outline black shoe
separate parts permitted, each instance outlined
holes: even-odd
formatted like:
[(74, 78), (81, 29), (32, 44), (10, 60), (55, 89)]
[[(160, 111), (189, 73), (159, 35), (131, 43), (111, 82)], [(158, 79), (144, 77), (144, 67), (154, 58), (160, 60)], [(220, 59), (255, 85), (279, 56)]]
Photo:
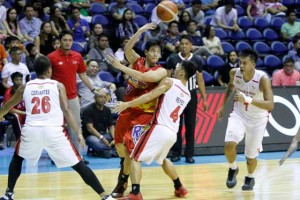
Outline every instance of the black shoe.
[(4, 195), (0, 197), (0, 200), (14, 200), (14, 194), (15, 193), (6, 191)]
[(101, 199), (103, 200), (116, 200), (110, 195), (106, 195), (106, 196)]
[(172, 162), (178, 162), (182, 159), (178, 156), (172, 156), (171, 159)]
[(124, 192), (126, 191), (128, 184), (128, 182), (125, 182), (125, 183), (121, 181), (120, 182), (119, 180), (117, 185), (112, 192), (111, 195), (114, 198), (119, 198), (124, 196)]
[(193, 157), (186, 157), (186, 158), (185, 162), (188, 163), (195, 163), (195, 161)]
[(228, 175), (227, 179), (226, 184), (228, 188), (232, 188), (236, 186), (237, 182), (236, 177), (239, 171), (239, 168), (238, 168), (234, 170), (230, 168), (229, 167)]
[(82, 161), (87, 165), (89, 164), (89, 161), (88, 161), (83, 158), (82, 157)]
[(253, 188), (255, 184), (255, 180), (256, 179), (252, 178), (246, 176), (244, 181), (244, 185), (242, 186), (242, 190), (253, 190)]

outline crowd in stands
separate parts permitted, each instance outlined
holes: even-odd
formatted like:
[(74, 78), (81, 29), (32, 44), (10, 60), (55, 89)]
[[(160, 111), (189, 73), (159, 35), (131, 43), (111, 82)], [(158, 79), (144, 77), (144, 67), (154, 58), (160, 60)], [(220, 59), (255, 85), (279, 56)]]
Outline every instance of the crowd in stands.
[[(35, 58), (40, 55), (47, 55), (60, 47), (59, 34), (63, 31), (68, 30), (73, 32), (73, 41), (72, 50), (79, 52), (85, 60), (87, 67), (87, 76), (95, 86), (116, 90), (118, 100), (122, 100), (125, 76), (105, 61), (106, 55), (113, 54), (125, 65), (129, 64), (124, 54), (124, 47), (132, 35), (141, 27), (147, 23), (154, 22), (158, 24), (156, 28), (143, 34), (135, 47), (137, 52), (143, 53), (147, 41), (154, 39), (160, 40), (162, 45), (162, 55), (159, 63), (165, 66), (174, 53), (180, 52), (179, 45), (180, 40), (183, 35), (190, 36), (192, 43), (191, 53), (199, 55), (204, 73), (205, 85), (215, 85), (226, 86), (228, 82), (228, 73), (230, 69), (239, 66), (238, 52), (246, 48), (251, 48), (257, 51), (260, 57), (256, 67), (265, 71), (270, 77), (274, 76), (274, 86), (291, 85), (299, 84), (300, 58), (300, 23), (298, 18), (300, 7), (299, 1), (275, 0), (172, 0), (178, 7), (178, 17), (169, 23), (161, 22), (156, 13), (156, 5), (160, 2), (156, 0), (118, 0), (111, 1), (101, 0), (56, 0), (52, 1), (40, 0), (0, 0), (0, 67), (2, 78), (2, 83), (0, 95), (4, 95), (5, 89), (12, 87), (11, 75), (18, 70), (23, 76), (23, 81), (34, 74), (33, 63)], [(82, 105), (87, 106), (86, 102), (94, 102), (93, 95), (87, 95), (84, 86), (78, 81), (79, 94), (83, 99)], [(100, 76), (101, 72), (108, 72), (108, 75), (104, 73)]]

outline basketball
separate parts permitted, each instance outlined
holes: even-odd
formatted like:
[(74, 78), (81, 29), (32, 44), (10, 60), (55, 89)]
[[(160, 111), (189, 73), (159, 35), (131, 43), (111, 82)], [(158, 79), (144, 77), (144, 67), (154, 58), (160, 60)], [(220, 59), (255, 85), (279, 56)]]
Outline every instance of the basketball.
[(157, 15), (160, 19), (160, 20), (164, 22), (168, 22), (172, 21), (176, 18), (178, 11), (177, 5), (171, 1), (162, 1), (162, 2), (158, 4), (157, 9)]

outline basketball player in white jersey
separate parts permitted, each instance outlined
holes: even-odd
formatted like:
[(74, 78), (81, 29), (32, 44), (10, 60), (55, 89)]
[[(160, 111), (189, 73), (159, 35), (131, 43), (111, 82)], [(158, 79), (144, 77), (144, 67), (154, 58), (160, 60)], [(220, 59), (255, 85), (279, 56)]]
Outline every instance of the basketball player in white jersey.
[(182, 61), (181, 64), (177, 64), (175, 72), (176, 79), (172, 78), (164, 78), (155, 89), (131, 101), (117, 104), (115, 111), (120, 112), (130, 107), (134, 107), (141, 104), (148, 102), (153, 99), (159, 97), (157, 106), (155, 111), (150, 129), (141, 136), (136, 143), (134, 148), (130, 156), (132, 160), (132, 191), (126, 198), (137, 200), (143, 199), (140, 190), (140, 183), (142, 175), (141, 162), (149, 164), (154, 160), (160, 165), (161, 165), (165, 173), (173, 180), (175, 187), (174, 194), (179, 197), (185, 197), (189, 192), (183, 187), (176, 172), (175, 168), (171, 161), (166, 158), (170, 149), (176, 141), (177, 137), (177, 132), (179, 128), (179, 122), (181, 114), (190, 100), (191, 96), (187, 84), (188, 79), (196, 73), (196, 65), (191, 61)]
[(252, 190), (255, 183), (253, 174), (257, 166), (257, 162), (256, 158), (262, 150), (262, 142), (268, 119), (269, 114), (273, 109), (274, 105), (273, 98), (273, 94), (269, 77), (262, 71), (255, 69), (258, 55), (255, 51), (247, 49), (240, 52), (240, 68), (235, 68), (230, 71), (230, 81), (226, 91), (224, 101), (218, 113), (218, 118), (223, 119), (225, 105), (230, 97), (235, 91), (233, 109), (229, 116), (225, 139), (225, 146), (224, 148), (226, 157), (229, 164), (229, 170), (226, 184), (228, 188), (233, 188), (237, 183), (236, 176), (239, 170), (236, 163), (236, 146), (245, 136), (245, 154), (247, 161), (248, 174), (245, 178), (244, 185), (242, 186), (242, 190)]
[(25, 85), (20, 86), (14, 95), (4, 106), (0, 111), (0, 120), (4, 120), (3, 116), (15, 105), (23, 99), (24, 99), (26, 110), (26, 120), (21, 132), (21, 137), (17, 142), (15, 151), (9, 167), (8, 186), (5, 194), (0, 199), (1, 200), (10, 200), (14, 199), (14, 188), (18, 178), (21, 173), (23, 159), (28, 160), (31, 164), (36, 164), (41, 156), (43, 149), (47, 151), (50, 157), (55, 163), (57, 167), (72, 167), (81, 176), (85, 183), (94, 189), (102, 198), (102, 200), (113, 199), (110, 195), (106, 196), (104, 190), (99, 181), (91, 169), (87, 167), (85, 163), (81, 159), (79, 154), (71, 142), (66, 132), (63, 131), (64, 117), (65, 117), (70, 127), (77, 132), (79, 143), (84, 147), (85, 143), (80, 129), (77, 125), (68, 104), (65, 88), (63, 84), (57, 81), (50, 79), (52, 72), (51, 64), (48, 58), (44, 56), (40, 56), (35, 59), (34, 65), (35, 71), (37, 75), (37, 79), (30, 81)]

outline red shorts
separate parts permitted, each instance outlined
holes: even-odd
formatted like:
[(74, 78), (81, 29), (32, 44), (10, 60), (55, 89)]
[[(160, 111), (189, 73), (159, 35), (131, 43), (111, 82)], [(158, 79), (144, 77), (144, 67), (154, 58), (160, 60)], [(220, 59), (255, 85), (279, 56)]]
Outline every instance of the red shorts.
[(146, 113), (142, 111), (128, 109), (120, 114), (116, 123), (115, 132), (115, 142), (116, 144), (121, 143), (125, 143), (125, 145), (129, 151), (129, 152), (133, 149), (134, 145), (131, 134), (132, 134), (132, 130), (135, 125), (146, 125), (150, 124), (153, 116), (153, 113)]

